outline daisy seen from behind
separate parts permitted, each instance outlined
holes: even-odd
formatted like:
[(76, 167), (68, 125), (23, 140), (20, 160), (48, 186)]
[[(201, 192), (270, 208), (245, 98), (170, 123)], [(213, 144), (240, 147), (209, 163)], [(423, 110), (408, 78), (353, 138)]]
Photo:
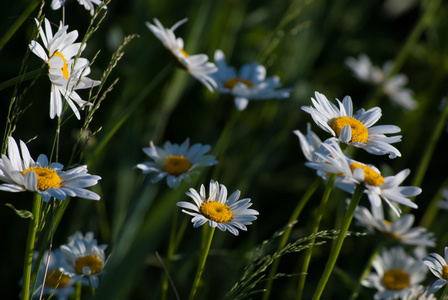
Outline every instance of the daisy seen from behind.
[(89, 232), (84, 235), (78, 231), (74, 235), (70, 236), (67, 244), (60, 246), (60, 250), (64, 255), (68, 263), (68, 267), (66, 271), (73, 276), (75, 281), (80, 281), (84, 277), (88, 278), (91, 286), (97, 289), (99, 282), (98, 276), (102, 275), (107, 262), (106, 256), (104, 251), (107, 247), (107, 245), (98, 245), (97, 240), (93, 238), (93, 232)]
[[(103, 2), (99, 0), (78, 0), (79, 4), (84, 6), (85, 9), (89, 11), (90, 11), (91, 16), (93, 16), (95, 11), (95, 8), (93, 4), (99, 6), (103, 5)], [(65, 5), (66, 1), (67, 0), (53, 0), (51, 4), (51, 8), (54, 10), (58, 10), (60, 8)], [(106, 7), (104, 4), (103, 9), (107, 9), (107, 5)]]
[(74, 43), (78, 36), (78, 32), (75, 30), (67, 33), (68, 26), (63, 26), (61, 21), (57, 32), (53, 35), (50, 22), (45, 17), (44, 21), (45, 25), (45, 29), (36, 21), (41, 39), (44, 47), (34, 40), (29, 45), (31, 51), (44, 61), (48, 66), (48, 73), (51, 84), (50, 103), (50, 119), (56, 116), (60, 117), (63, 110), (63, 104), (62, 100), (64, 98), (77, 118), (80, 119), (80, 115), (77, 105), (82, 109), (89, 103), (79, 96), (75, 90), (82, 89), (88, 89), (100, 84), (100, 81), (96, 81), (86, 77), (90, 72), (89, 61), (84, 58), (77, 58), (75, 62), (74, 57), (85, 48), (85, 44), (78, 43)]
[(444, 257), (436, 253), (430, 253), (429, 256), (423, 258), (423, 262), (438, 279), (434, 282), (429, 290), (430, 293), (434, 293), (447, 284), (448, 280), (448, 247), (444, 247)]
[(235, 68), (228, 66), (224, 54), (221, 50), (216, 50), (214, 55), (215, 63), (217, 64), (218, 70), (212, 75), (216, 82), (220, 93), (228, 94), (234, 97), (235, 106), (236, 106), (238, 110), (244, 110), (248, 104), (249, 100), (283, 99), (289, 98), (291, 89), (285, 89), (275, 90), (282, 85), (281, 84), (278, 76), (273, 76), (266, 78), (266, 68), (257, 62), (243, 65), (238, 73)]
[(216, 81), (209, 75), (217, 71), (215, 64), (208, 61), (208, 56), (204, 54), (189, 55), (184, 49), (184, 42), (182, 38), (176, 38), (174, 31), (188, 20), (186, 19), (179, 21), (170, 28), (165, 28), (158, 19), (154, 19), (154, 25), (146, 21), (146, 25), (149, 29), (175, 57), (180, 64), (184, 68), (194, 77), (207, 87), (209, 91), (213, 92), (216, 87)]
[(154, 177), (152, 178), (152, 182), (155, 183), (166, 177), (167, 179), (167, 185), (172, 188), (177, 189), (182, 181), (190, 182), (191, 180), (190, 176), (199, 173), (196, 169), (202, 167), (206, 167), (216, 165), (218, 162), (213, 155), (204, 155), (212, 148), (208, 145), (203, 145), (199, 143), (193, 144), (191, 147), (188, 137), (181, 145), (166, 141), (163, 148), (154, 145), (152, 141), (150, 143), (150, 147), (143, 148), (143, 152), (149, 156), (154, 162), (145, 162), (137, 164), (135, 167), (142, 170), (143, 174), (147, 174), (154, 173)]
[(385, 125), (373, 126), (380, 118), (382, 114), (379, 107), (372, 108), (367, 111), (361, 109), (355, 114), (353, 114), (353, 105), (350, 96), (345, 96), (342, 102), (336, 99), (338, 103), (339, 108), (328, 100), (322, 93), (315, 92), (316, 99), (311, 98), (313, 106), (302, 106), (302, 110), (310, 114), (317, 125), (344, 143), (363, 149), (368, 152), (375, 155), (380, 155), (389, 154), (390, 159), (402, 156), (399, 150), (391, 145), (401, 140), (401, 136), (396, 136), (388, 137), (384, 134), (400, 133), (400, 127), (393, 125)]
[(211, 180), (209, 187), (209, 197), (206, 196), (206, 191), (204, 185), (201, 185), (199, 194), (195, 189), (191, 188), (186, 194), (193, 199), (194, 203), (186, 202), (178, 202), (177, 206), (181, 207), (183, 212), (192, 216), (193, 227), (197, 228), (206, 223), (211, 227), (216, 227), (222, 231), (227, 230), (236, 236), (240, 233), (237, 229), (247, 231), (246, 225), (250, 225), (253, 221), (257, 219), (258, 211), (249, 208), (252, 204), (249, 198), (239, 199), (241, 193), (238, 189), (227, 198), (227, 188), (223, 185)]
[(20, 150), (15, 140), (11, 137), (8, 137), (8, 155), (2, 155), (0, 162), (0, 180), (6, 183), (0, 184), (0, 190), (8, 192), (18, 192), (29, 191), (38, 193), (42, 198), (43, 201), (49, 201), (51, 197), (64, 201), (68, 197), (79, 197), (92, 200), (100, 200), (100, 195), (84, 188), (89, 187), (97, 184), (101, 177), (96, 175), (90, 175), (85, 165), (73, 168), (67, 171), (62, 170), (64, 166), (62, 164), (54, 162), (50, 164), (46, 155), (42, 154), (38, 157), (37, 162), (33, 160), (25, 143), (20, 140)]
[(321, 139), (311, 130), (311, 127), (310, 123), (307, 123), (307, 131), (306, 135), (302, 134), (299, 130), (294, 130), (293, 133), (298, 137), (302, 151), (305, 157), (308, 161), (314, 161), (316, 158), (314, 154), (319, 148), (322, 143)]

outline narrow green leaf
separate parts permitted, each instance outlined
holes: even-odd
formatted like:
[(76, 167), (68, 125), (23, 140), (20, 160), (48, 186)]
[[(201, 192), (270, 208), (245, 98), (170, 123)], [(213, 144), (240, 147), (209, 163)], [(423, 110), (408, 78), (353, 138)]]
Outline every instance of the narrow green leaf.
[(33, 215), (30, 211), (26, 210), (19, 210), (15, 208), (12, 204), (6, 203), (5, 205), (11, 208), (16, 214), (22, 218), (29, 218), (33, 219)]

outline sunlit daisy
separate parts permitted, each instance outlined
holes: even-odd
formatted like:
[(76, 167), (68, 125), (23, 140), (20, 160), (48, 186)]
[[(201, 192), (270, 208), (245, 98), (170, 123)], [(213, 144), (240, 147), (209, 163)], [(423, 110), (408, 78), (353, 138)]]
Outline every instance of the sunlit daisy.
[(51, 27), (50, 22), (44, 18), (45, 27), (45, 31), (36, 19), (36, 22), (39, 27), (39, 34), (42, 40), (44, 47), (35, 41), (31, 41), (29, 46), (32, 52), (42, 59), (48, 65), (51, 84), (50, 107), (50, 116), (52, 119), (56, 116), (60, 117), (63, 110), (62, 96), (66, 101), (78, 119), (80, 119), (80, 114), (76, 106), (77, 104), (82, 110), (87, 103), (74, 90), (91, 88), (100, 84), (100, 81), (95, 81), (87, 77), (90, 72), (89, 61), (83, 58), (78, 58), (75, 63), (74, 58), (84, 46), (80, 43), (74, 43), (78, 36), (77, 30), (67, 33), (68, 26), (62, 26), (61, 22), (58, 30), (54, 36)]
[(135, 165), (136, 167), (142, 170), (144, 174), (155, 173), (152, 182), (154, 183), (159, 181), (165, 177), (167, 177), (167, 183), (169, 187), (177, 189), (182, 181), (191, 182), (190, 176), (193, 174), (198, 174), (197, 168), (215, 165), (219, 163), (213, 155), (204, 155), (212, 148), (208, 145), (203, 145), (199, 143), (189, 146), (189, 139), (186, 139), (181, 145), (172, 143), (168, 141), (165, 143), (163, 148), (155, 146), (151, 140), (150, 147), (143, 148), (143, 152), (149, 156), (154, 162), (146, 162)]
[(236, 236), (240, 233), (237, 229), (247, 231), (246, 225), (250, 225), (253, 221), (257, 219), (258, 211), (249, 208), (252, 204), (249, 198), (238, 200), (240, 196), (240, 191), (238, 190), (233, 193), (227, 198), (227, 188), (223, 185), (211, 180), (209, 188), (209, 197), (207, 198), (204, 185), (201, 185), (200, 194), (193, 187), (186, 194), (193, 199), (194, 203), (186, 202), (178, 202), (177, 206), (185, 208), (181, 211), (194, 217), (190, 220), (195, 228), (207, 223), (212, 227), (216, 227), (222, 231), (227, 230)]
[(434, 293), (442, 287), (447, 284), (448, 280), (448, 247), (445, 247), (444, 252), (444, 257), (443, 257), (436, 253), (430, 253), (428, 257), (424, 257), (423, 260), (424, 264), (428, 266), (430, 270), (435, 276), (440, 278), (434, 282), (431, 287), (429, 291), (430, 293)]
[(208, 56), (204, 54), (188, 55), (184, 49), (184, 43), (182, 38), (176, 38), (174, 31), (181, 25), (187, 21), (187, 19), (183, 19), (175, 24), (170, 28), (165, 28), (158, 19), (154, 19), (155, 26), (149, 22), (146, 22), (146, 25), (153, 33), (174, 56), (178, 61), (191, 75), (197, 79), (212, 92), (216, 86), (216, 81), (209, 75), (217, 71), (215, 64), (208, 61)]
[(369, 58), (364, 54), (360, 54), (358, 59), (351, 57), (347, 58), (345, 62), (347, 66), (351, 69), (357, 79), (364, 82), (377, 86), (381, 86), (384, 93), (396, 104), (408, 110), (413, 110), (417, 108), (418, 104), (413, 97), (413, 93), (411, 90), (404, 87), (407, 84), (408, 80), (407, 76), (403, 74), (396, 74), (392, 76), (388, 76), (393, 64), (390, 62), (385, 63), (382, 69), (376, 66), (373, 66)]
[(33, 160), (25, 143), (20, 141), (21, 154), (15, 140), (11, 136), (8, 139), (8, 155), (2, 155), (0, 162), (0, 180), (6, 183), (0, 185), (0, 190), (10, 192), (16, 192), (29, 191), (36, 192), (41, 196), (44, 201), (49, 201), (51, 197), (64, 201), (68, 197), (79, 197), (94, 200), (99, 200), (100, 196), (95, 193), (85, 189), (86, 188), (97, 184), (101, 177), (87, 173), (87, 165), (76, 167), (67, 171), (62, 171), (63, 165), (59, 163), (54, 162), (50, 164), (46, 155), (42, 154), (38, 157), (37, 162)]
[[(102, 5), (103, 3), (103, 1), (97, 0), (78, 0), (79, 4), (84, 6), (85, 9), (89, 11), (92, 16), (94, 15), (95, 8), (93, 4), (95, 4), (98, 6)], [(53, 0), (51, 6), (51, 7), (53, 10), (57, 10), (63, 6), (65, 5), (66, 0)], [(107, 5), (102, 8), (107, 9)]]
[(366, 208), (362, 206), (357, 206), (354, 216), (358, 223), (358, 225), (365, 227), (370, 234), (375, 234), (392, 242), (396, 243), (419, 246), (435, 247), (435, 238), (433, 237), (433, 233), (429, 232), (423, 227), (412, 227), (415, 219), (414, 215), (411, 214), (403, 215), (398, 219), (392, 222), (384, 219), (383, 209), (380, 206), (380, 209), (376, 210), (372, 213)]
[(266, 68), (257, 62), (243, 65), (238, 73), (235, 68), (228, 66), (224, 54), (221, 50), (216, 50), (215, 53), (214, 58), (218, 68), (218, 71), (212, 75), (216, 82), (220, 93), (229, 94), (234, 97), (235, 104), (238, 110), (244, 110), (248, 104), (249, 100), (283, 99), (289, 98), (291, 89), (286, 89), (274, 90), (282, 85), (281, 84), (278, 76), (273, 76), (266, 78)]
[(316, 124), (324, 130), (336, 137), (342, 142), (363, 149), (372, 154), (378, 155), (389, 154), (389, 158), (395, 158), (402, 155), (396, 148), (390, 144), (401, 141), (401, 136), (388, 137), (384, 134), (388, 134), (400, 132), (400, 128), (393, 125), (388, 125), (372, 126), (378, 121), (381, 116), (381, 109), (377, 107), (372, 108), (367, 111), (361, 109), (353, 116), (353, 106), (351, 98), (346, 95), (341, 103), (338, 99), (339, 109), (322, 94), (315, 92), (316, 99), (311, 99), (314, 106), (302, 106), (303, 110), (311, 115)]
[(389, 250), (383, 249), (380, 255), (373, 261), (372, 265), (375, 270), (375, 273), (370, 273), (362, 283), (365, 287), (376, 288), (378, 291), (374, 294), (374, 299), (381, 299), (390, 300), (400, 298), (408, 293), (411, 288), (424, 280), (426, 276), (427, 270), (422, 262), (409, 255), (400, 247), (396, 247)]
[(102, 275), (107, 262), (104, 250), (107, 248), (107, 245), (97, 245), (97, 240), (93, 238), (93, 232), (86, 233), (84, 237), (81, 232), (76, 232), (73, 236), (69, 237), (69, 243), (60, 247), (61, 252), (64, 254), (69, 266), (68, 266), (66, 271), (74, 276), (74, 281), (80, 281), (84, 276), (88, 278), (90, 283), (94, 288), (98, 288), (98, 276)]

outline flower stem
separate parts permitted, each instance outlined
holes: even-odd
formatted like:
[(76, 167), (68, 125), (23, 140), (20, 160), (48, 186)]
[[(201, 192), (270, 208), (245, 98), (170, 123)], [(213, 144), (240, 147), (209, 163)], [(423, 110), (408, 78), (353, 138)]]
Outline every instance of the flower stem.
[(448, 285), (446, 285), (440, 297), (441, 300), (447, 300), (448, 298)]
[(344, 240), (347, 232), (352, 220), (355, 210), (360, 200), (364, 190), (364, 188), (362, 185), (358, 185), (356, 188), (351, 200), (348, 208), (344, 217), (343, 223), (338, 237), (330, 255), (323, 273), (313, 296), (312, 300), (316, 300), (320, 299), (321, 295), (331, 274), (341, 249)]
[(174, 253), (176, 246), (177, 229), (178, 223), (178, 210), (175, 210), (173, 214), (169, 239), (167, 254), (165, 266), (166, 268), (166, 272), (163, 277), (162, 282), (162, 294), (161, 298), (162, 300), (166, 300), (167, 298), (168, 285), (170, 265), (171, 265), (171, 259)]
[(189, 300), (191, 300), (195, 299), (196, 294), (197, 290), (204, 268), (205, 264), (209, 251), (213, 237), (215, 229), (215, 227), (208, 228), (210, 227), (204, 225), (204, 229), (203, 242), (201, 243), (202, 247), (201, 252), (199, 259), (197, 272), (194, 280), (192, 288), (190, 293)]
[[(322, 197), (317, 216), (314, 221), (312, 234), (317, 233), (319, 228), (322, 217), (331, 192), (333, 187), (334, 181), (337, 175), (338, 174), (332, 174), (328, 180), (327, 185)], [(307, 249), (305, 254), (302, 266), (301, 274), (299, 279), (299, 283), (297, 292), (296, 297), (297, 300), (301, 299), (305, 284), (306, 276), (311, 258), (313, 249), (312, 243), (313, 244), (315, 240), (314, 239), (310, 241), (311, 246)]]
[(31, 274), (35, 239), (39, 223), (41, 206), (41, 198), (39, 194), (35, 193), (34, 195), (32, 213), (32, 218), (30, 221), (24, 259), (23, 275), (22, 296), (21, 300), (28, 300), (30, 297), (30, 290)]

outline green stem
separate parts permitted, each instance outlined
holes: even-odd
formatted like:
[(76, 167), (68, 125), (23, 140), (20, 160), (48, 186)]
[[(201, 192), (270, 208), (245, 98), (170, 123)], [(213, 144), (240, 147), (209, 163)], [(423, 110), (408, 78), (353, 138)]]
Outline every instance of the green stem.
[(40, 76), (41, 73), (43, 68), (40, 68), (20, 75), (0, 83), (0, 91), (6, 88), (14, 85), (21, 82), (35, 78), (39, 76)]
[(76, 283), (75, 294), (75, 295), (74, 299), (77, 300), (81, 300), (82, 286), (82, 282), (80, 281)]
[[(321, 220), (327, 203), (332, 190), (335, 178), (336, 178), (337, 174), (333, 174), (329, 177), (326, 188), (322, 197), (317, 216), (314, 221), (312, 234), (314, 234), (318, 232)], [(301, 274), (299, 279), (299, 283), (297, 291), (296, 298), (298, 300), (302, 298), (302, 296), (305, 284), (306, 278), (307, 273), (313, 250), (313, 244), (315, 240), (314, 239), (310, 241), (311, 246), (307, 249), (305, 254), (301, 271)]]
[(35, 239), (39, 223), (41, 206), (41, 198), (39, 194), (35, 193), (34, 195), (32, 213), (32, 218), (30, 221), (24, 259), (23, 276), (22, 295), (21, 300), (28, 300), (30, 297), (30, 290), (31, 274)]
[(202, 242), (203, 247), (201, 251), (200, 257), (199, 259), (197, 272), (195, 277), (191, 291), (189, 296), (189, 300), (191, 300), (195, 299), (196, 294), (197, 290), (204, 268), (205, 264), (210, 248), (214, 233), (215, 229), (215, 227), (210, 228), (207, 224), (204, 227), (203, 244)]
[(167, 254), (165, 266), (166, 267), (166, 271), (163, 276), (162, 283), (162, 293), (161, 298), (162, 300), (166, 300), (167, 298), (167, 293), (169, 284), (169, 280), (168, 276), (170, 268), (171, 260), (175, 250), (176, 244), (177, 231), (178, 221), (178, 210), (176, 209), (173, 214), (169, 239)]
[[(277, 250), (278, 251), (285, 247), (293, 228), (293, 222), (298, 219), (301, 212), (322, 181), (321, 177), (317, 177), (316, 179), (301, 198), (292, 214), (291, 215), (288, 221), (288, 226), (283, 235), (279, 243)], [(269, 299), (273, 283), (274, 277), (277, 271), (280, 260), (279, 258), (273, 262), (268, 276), (268, 280), (266, 285), (265, 292), (262, 299), (265, 300)]]
[(328, 280), (331, 274), (342, 247), (342, 245), (349, 227), (351, 223), (355, 210), (362, 196), (364, 189), (363, 185), (358, 185), (356, 188), (345, 215), (341, 229), (335, 244), (333, 248), (323, 273), (313, 296), (312, 300), (318, 300), (321, 296)]
[(441, 300), (447, 300), (448, 298), (448, 285), (446, 285), (440, 297)]

